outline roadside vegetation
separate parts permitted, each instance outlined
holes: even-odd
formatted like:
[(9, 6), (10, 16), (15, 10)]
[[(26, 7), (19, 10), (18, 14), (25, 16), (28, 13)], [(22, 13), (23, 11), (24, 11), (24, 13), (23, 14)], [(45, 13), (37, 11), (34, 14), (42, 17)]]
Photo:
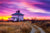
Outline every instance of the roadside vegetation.
[(50, 22), (35, 22), (37, 23), (32, 23), (32, 25), (36, 25), (42, 28), (46, 33), (50, 33)]

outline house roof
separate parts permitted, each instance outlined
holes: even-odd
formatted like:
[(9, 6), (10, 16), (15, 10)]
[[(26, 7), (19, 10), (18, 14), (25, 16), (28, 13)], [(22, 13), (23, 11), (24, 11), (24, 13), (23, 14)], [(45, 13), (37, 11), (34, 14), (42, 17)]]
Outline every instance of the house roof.
[(11, 15), (23, 15), (25, 14), (17, 13), (15, 13), (13, 14)]
[(11, 15), (23, 15), (21, 16), (25, 15), (19, 12), (21, 11), (19, 10), (17, 11), (15, 11), (17, 12)]

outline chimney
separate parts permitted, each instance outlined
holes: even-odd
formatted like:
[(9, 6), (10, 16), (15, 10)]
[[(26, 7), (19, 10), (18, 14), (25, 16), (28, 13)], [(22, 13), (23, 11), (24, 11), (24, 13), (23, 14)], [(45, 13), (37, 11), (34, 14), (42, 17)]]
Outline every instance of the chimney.
[(20, 13), (20, 10), (18, 10), (18, 13)]
[(20, 13), (20, 10), (19, 10), (17, 11), (16, 12), (16, 13)]

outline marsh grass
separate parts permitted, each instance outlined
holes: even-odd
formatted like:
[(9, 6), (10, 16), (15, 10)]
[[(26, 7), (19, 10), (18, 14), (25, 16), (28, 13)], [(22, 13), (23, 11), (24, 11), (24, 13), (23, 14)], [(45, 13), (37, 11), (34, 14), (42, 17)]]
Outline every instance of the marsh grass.
[(31, 30), (31, 26), (30, 25), (26, 23), (27, 24), (24, 23), (20, 25), (16, 25), (4, 24), (0, 24), (0, 33), (29, 33)]
[(46, 33), (50, 33), (50, 22), (36, 22), (38, 23), (34, 23), (31, 25), (36, 25), (42, 28)]

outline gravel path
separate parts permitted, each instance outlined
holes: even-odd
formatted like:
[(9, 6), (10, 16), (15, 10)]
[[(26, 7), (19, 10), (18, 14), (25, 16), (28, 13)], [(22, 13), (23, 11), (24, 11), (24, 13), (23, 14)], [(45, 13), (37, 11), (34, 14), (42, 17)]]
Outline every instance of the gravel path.
[[(32, 27), (32, 29), (30, 33), (47, 33), (43, 29), (35, 25), (34, 25), (34, 27)], [(39, 32), (38, 30), (40, 30)], [(35, 27), (37, 27), (35, 28)], [(36, 28), (38, 28), (36, 29)], [(38, 30), (37, 29), (38, 29)]]
[(35, 33), (36, 31), (36, 29), (32, 27), (32, 29), (30, 33)]
[(42, 33), (46, 33), (43, 29), (35, 25), (33, 26), (37, 27), (41, 32)]

